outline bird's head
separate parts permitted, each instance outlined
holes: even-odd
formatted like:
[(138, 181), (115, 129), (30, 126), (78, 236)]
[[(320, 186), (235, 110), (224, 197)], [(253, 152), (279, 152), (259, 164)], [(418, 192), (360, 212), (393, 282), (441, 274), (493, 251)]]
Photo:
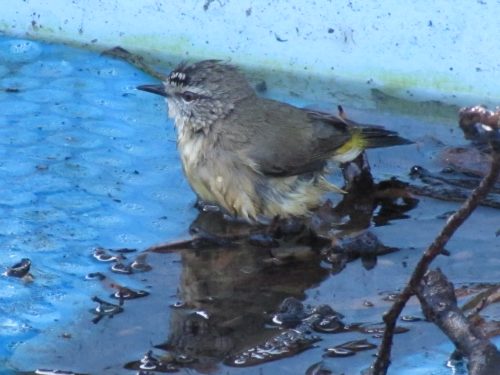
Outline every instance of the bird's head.
[(208, 129), (214, 122), (227, 116), (234, 108), (237, 102), (255, 93), (244, 76), (236, 67), (218, 60), (206, 60), (191, 64), (182, 64), (175, 68), (161, 85), (147, 85), (139, 86), (138, 89), (160, 95), (165, 96), (167, 101), (170, 117), (175, 120), (177, 126), (188, 124), (196, 131)]

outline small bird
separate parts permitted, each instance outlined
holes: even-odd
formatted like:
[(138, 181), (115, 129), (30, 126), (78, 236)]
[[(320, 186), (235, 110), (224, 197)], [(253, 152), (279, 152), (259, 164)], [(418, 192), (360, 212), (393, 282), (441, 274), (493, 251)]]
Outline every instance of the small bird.
[(266, 222), (278, 216), (282, 218), (309, 216), (313, 209), (319, 206), (324, 193), (341, 190), (326, 180), (329, 162), (343, 163), (351, 161), (367, 148), (395, 146), (411, 143), (394, 132), (375, 126), (361, 125), (340, 116), (299, 108), (282, 102), (259, 97), (242, 73), (234, 66), (219, 60), (206, 60), (191, 64), (181, 64), (171, 72), (162, 85), (140, 85), (137, 89), (164, 96), (168, 106), (168, 116), (174, 120), (177, 131), (177, 143), (185, 175), (193, 189), (204, 202), (216, 204), (231, 215), (249, 222)]

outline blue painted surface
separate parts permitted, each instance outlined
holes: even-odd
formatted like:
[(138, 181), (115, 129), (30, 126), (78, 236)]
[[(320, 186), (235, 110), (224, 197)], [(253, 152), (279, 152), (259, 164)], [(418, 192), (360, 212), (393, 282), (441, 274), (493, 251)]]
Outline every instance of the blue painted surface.
[[(74, 319), (77, 312), (84, 311), (85, 316), (94, 304), (89, 300), (92, 295), (107, 296), (100, 285), (85, 280), (86, 274), (104, 269), (90, 256), (95, 246), (144, 248), (154, 243), (184, 235), (195, 213), (192, 207), (194, 196), (184, 179), (177, 158), (173, 125), (163, 116), (164, 101), (136, 94), (135, 86), (142, 82), (150, 82), (150, 78), (124, 63), (81, 50), (29, 41), (0, 38), (0, 154), (0, 267), (2, 271), (26, 256), (31, 259), (34, 282), (25, 284), (22, 280), (0, 276), (0, 364), (11, 356), (19, 342), (28, 341), (55, 325), (63, 325)], [(6, 88), (20, 90), (6, 93)]]

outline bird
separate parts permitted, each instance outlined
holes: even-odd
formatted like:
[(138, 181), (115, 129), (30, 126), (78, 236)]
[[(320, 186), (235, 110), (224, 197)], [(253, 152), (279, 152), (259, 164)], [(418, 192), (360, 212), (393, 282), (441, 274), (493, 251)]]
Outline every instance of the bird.
[(191, 187), (202, 201), (216, 205), (232, 217), (251, 223), (261, 223), (276, 219), (308, 217), (321, 204), (324, 193), (343, 191), (326, 179), (332, 164), (350, 162), (368, 148), (374, 148), (404, 145), (412, 142), (391, 131), (379, 126), (359, 124), (339, 115), (300, 108), (293, 105), (259, 96), (240, 69), (228, 62), (212, 59), (178, 65), (161, 84), (139, 85), (137, 89), (165, 97), (168, 109), (168, 116), (174, 121), (177, 135), (177, 145), (184, 173)]

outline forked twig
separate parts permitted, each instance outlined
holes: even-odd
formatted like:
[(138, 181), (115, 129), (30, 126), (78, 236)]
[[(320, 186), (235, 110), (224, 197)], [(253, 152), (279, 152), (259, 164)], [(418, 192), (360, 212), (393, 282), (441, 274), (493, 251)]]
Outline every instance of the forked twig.
[(457, 229), (461, 226), (491, 189), (497, 180), (500, 174), (500, 141), (495, 140), (491, 142), (492, 156), (492, 164), (489, 172), (483, 179), (480, 184), (471, 194), (464, 203), (461, 208), (452, 215), (433, 242), (424, 253), (415, 268), (407, 284), (390, 309), (383, 317), (386, 327), (378, 352), (377, 357), (369, 370), (370, 375), (386, 375), (390, 362), (390, 358), (396, 321), (409, 299), (415, 294), (418, 287), (431, 262), (440, 254), (449, 240)]
[(495, 346), (489, 341), (487, 336), (483, 333), (482, 329), (471, 322), (457, 305), (457, 300), (453, 285), (439, 269), (427, 271), (421, 284), (417, 291), (417, 296), (421, 304), (423, 312), (427, 319), (437, 325), (448, 337), (455, 344), (456, 350), (452, 357), (459, 358), (465, 356), (468, 360), (468, 369), (470, 375), (489, 375), (497, 373), (500, 366), (500, 353)]

